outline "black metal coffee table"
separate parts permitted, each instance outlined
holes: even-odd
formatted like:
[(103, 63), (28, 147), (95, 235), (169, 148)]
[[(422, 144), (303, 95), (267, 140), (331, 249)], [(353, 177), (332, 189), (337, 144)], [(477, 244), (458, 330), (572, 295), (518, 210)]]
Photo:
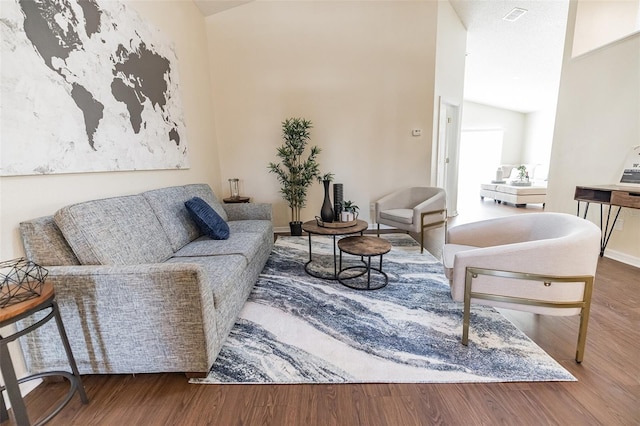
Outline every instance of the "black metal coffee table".
[[(388, 275), (382, 269), (382, 263), (383, 255), (389, 252), (392, 246), (390, 242), (381, 238), (370, 236), (350, 236), (342, 239), (338, 241), (338, 247), (340, 251), (340, 268), (338, 274), (338, 280), (341, 284), (353, 289), (360, 290), (376, 290), (385, 287), (388, 283)], [(366, 265), (359, 265), (342, 268), (342, 252), (354, 255), (368, 258)], [(371, 281), (371, 271), (373, 270), (381, 275), (384, 279), (372, 286)], [(371, 266), (371, 258), (375, 256), (380, 256), (380, 264), (378, 269)], [(361, 270), (360, 274), (342, 277), (343, 273), (349, 270)], [(364, 274), (367, 274), (366, 284), (363, 280), (356, 280)]]
[[(305, 271), (312, 276), (318, 278), (330, 280), (338, 280), (338, 273), (336, 245), (336, 236), (347, 235), (359, 233), (362, 235), (364, 230), (368, 229), (368, 223), (363, 220), (357, 220), (355, 225), (347, 227), (324, 227), (319, 225), (315, 219), (302, 224), (302, 230), (308, 233), (309, 243), (309, 261), (305, 263)], [(312, 234), (318, 235), (333, 236), (333, 255), (334, 271), (333, 275), (323, 274), (309, 269), (313, 262), (312, 249)]]

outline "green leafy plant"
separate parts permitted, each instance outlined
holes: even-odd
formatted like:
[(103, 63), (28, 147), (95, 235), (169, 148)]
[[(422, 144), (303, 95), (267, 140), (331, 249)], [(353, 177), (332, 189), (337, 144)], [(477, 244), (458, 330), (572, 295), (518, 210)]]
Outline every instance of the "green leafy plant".
[(355, 203), (349, 200), (345, 200), (347, 201), (343, 201), (343, 209), (344, 211), (348, 211), (354, 213), (354, 214), (358, 212), (359, 208)]
[(270, 172), (276, 174), (277, 178), (281, 185), (280, 193), (288, 203), (292, 213), (292, 222), (300, 222), (300, 210), (306, 206), (307, 191), (312, 182), (320, 177), (317, 157), (322, 150), (316, 146), (311, 147), (307, 156), (305, 152), (310, 138), (310, 129), (313, 127), (311, 121), (300, 118), (289, 118), (282, 122), (282, 133), (284, 141), (283, 145), (277, 148), (277, 156), (281, 159), (280, 163), (269, 163), (268, 167)]
[(318, 175), (317, 178), (318, 182), (321, 183), (325, 181), (329, 181), (330, 182), (334, 180), (334, 174), (329, 172), (322, 175)]
[(522, 166), (517, 167), (519, 180), (523, 181), (527, 178), (528, 174), (525, 165), (520, 165)]

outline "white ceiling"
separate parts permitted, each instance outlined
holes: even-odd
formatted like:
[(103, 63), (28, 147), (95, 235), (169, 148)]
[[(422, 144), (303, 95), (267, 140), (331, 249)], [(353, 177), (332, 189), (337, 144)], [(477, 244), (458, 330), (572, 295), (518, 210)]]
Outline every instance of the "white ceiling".
[[(554, 105), (556, 100), (561, 67), (568, 6), (568, 0), (449, 0), (468, 31), (464, 99), (471, 101), (522, 112), (538, 111)], [(247, 3), (252, 0), (194, 0), (202, 12), (206, 16)], [(526, 9), (527, 13), (513, 23), (501, 19), (515, 7)]]
[[(556, 101), (562, 61), (569, 0), (537, 0), (533, 1), (505, 0), (449, 0), (468, 31), (464, 97), (467, 100), (522, 112), (538, 111), (554, 105)], [(529, 11), (514, 22), (509, 22), (501, 19), (515, 7), (523, 8)]]

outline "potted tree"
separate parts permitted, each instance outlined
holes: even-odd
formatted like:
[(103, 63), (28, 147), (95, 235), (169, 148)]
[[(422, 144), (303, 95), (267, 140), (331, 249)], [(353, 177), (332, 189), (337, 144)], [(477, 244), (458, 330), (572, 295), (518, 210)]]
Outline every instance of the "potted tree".
[(269, 163), (268, 167), (270, 172), (276, 174), (277, 178), (281, 185), (280, 193), (288, 203), (292, 213), (292, 219), (290, 223), (291, 235), (302, 236), (302, 223), (300, 215), (301, 208), (305, 207), (308, 188), (319, 175), (319, 166), (316, 160), (321, 150), (316, 146), (311, 147), (305, 158), (305, 153), (310, 137), (311, 121), (300, 118), (289, 118), (282, 122), (282, 128), (284, 144), (277, 148), (277, 156), (281, 159), (280, 163)]

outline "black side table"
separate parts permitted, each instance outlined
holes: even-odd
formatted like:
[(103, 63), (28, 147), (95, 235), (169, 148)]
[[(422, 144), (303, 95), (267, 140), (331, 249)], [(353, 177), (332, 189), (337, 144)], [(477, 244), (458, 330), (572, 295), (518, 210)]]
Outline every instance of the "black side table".
[[(51, 376), (63, 376), (69, 380), (71, 387), (65, 399), (59, 403), (57, 407), (43, 419), (39, 421), (38, 425), (44, 424), (61, 411), (77, 390), (83, 403), (88, 403), (88, 399), (79, 374), (75, 360), (72, 353), (55, 298), (55, 293), (52, 284), (45, 282), (40, 296), (0, 309), (0, 328), (9, 325), (43, 310), (50, 309), (50, 311), (45, 317), (31, 325), (8, 336), (0, 336), (0, 369), (6, 385), (0, 388), (0, 392), (6, 389), (12, 408), (16, 424), (20, 426), (31, 425), (18, 384), (39, 378)], [(17, 379), (7, 345), (18, 338), (38, 328), (53, 318), (55, 318), (58, 329), (72, 372), (60, 371), (41, 372)], [(3, 399), (0, 394), (0, 422), (8, 420), (8, 413)]]
[[(387, 253), (391, 250), (392, 246), (390, 242), (381, 238), (369, 236), (349, 236), (338, 241), (340, 267), (337, 277), (339, 282), (343, 285), (356, 290), (376, 290), (385, 287), (388, 283), (388, 276), (382, 269), (382, 263), (383, 255)], [(363, 266), (359, 265), (342, 268), (342, 258), (343, 252), (361, 257), (367, 257), (367, 264)], [(375, 271), (381, 275), (383, 279), (379, 282), (373, 285), (371, 282), (371, 271)], [(373, 256), (380, 256), (379, 268), (371, 267), (371, 259)], [(348, 270), (359, 270), (360, 274), (349, 276), (342, 273)], [(357, 280), (347, 281), (361, 276), (365, 274), (367, 275), (366, 283)]]
[(238, 197), (233, 197), (225, 198), (224, 197), (223, 202), (228, 204), (237, 203), (249, 203), (250, 201), (250, 197), (244, 197), (240, 196)]

